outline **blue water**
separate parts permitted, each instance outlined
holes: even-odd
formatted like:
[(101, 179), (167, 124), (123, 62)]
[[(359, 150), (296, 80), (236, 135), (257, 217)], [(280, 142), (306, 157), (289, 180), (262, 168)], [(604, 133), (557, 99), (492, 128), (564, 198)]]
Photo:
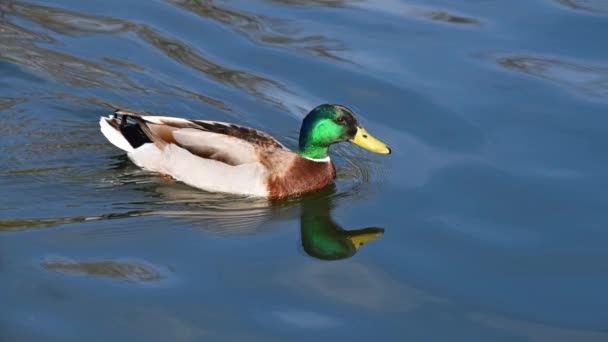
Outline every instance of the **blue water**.
[[(407, 341), (608, 341), (608, 198), (607, 194), (608, 149), (608, 3), (603, 0), (424, 1), (372, 0), (244, 0), (0, 1), (0, 341), (307, 341), (313, 339)], [(331, 152), (339, 173), (336, 185), (312, 195), (278, 203), (203, 192), (138, 169), (99, 133), (98, 118), (118, 107), (155, 114), (233, 122), (264, 130), (294, 149), (301, 120), (310, 109), (324, 102), (339, 103), (353, 109), (370, 133), (388, 143), (394, 151), (390, 156), (375, 155), (354, 146), (333, 146)], [(345, 249), (330, 260), (308, 244), (308, 238), (321, 236), (343, 246), (345, 233), (370, 226), (379, 235), (358, 249)]]

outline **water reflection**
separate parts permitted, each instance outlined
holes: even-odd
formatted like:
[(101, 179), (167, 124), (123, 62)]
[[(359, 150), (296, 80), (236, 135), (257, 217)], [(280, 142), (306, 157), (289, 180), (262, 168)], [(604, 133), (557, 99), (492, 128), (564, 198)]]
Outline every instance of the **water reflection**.
[(331, 215), (332, 206), (331, 202), (333, 198), (326, 196), (302, 202), (302, 211), (300, 220), (301, 238), (302, 245), (307, 254), (316, 258), (324, 260), (335, 260), (348, 258), (354, 255), (363, 244), (381, 237), (384, 233), (384, 229), (375, 227), (371, 227), (353, 230), (345, 230), (339, 225), (334, 222)]
[(302, 247), (309, 256), (324, 260), (336, 260), (352, 257), (366, 243), (382, 236), (385, 230), (377, 227), (370, 227), (352, 230), (345, 230), (332, 219), (333, 202), (339, 197), (334, 185), (330, 186), (319, 192), (290, 200), (270, 201), (263, 199), (242, 197), (226, 194), (205, 192), (180, 183), (175, 183), (146, 188), (146, 191), (152, 191), (161, 197), (161, 202), (154, 202), (155, 206), (172, 205), (175, 209), (154, 211), (154, 215), (160, 215), (187, 222), (194, 228), (220, 235), (240, 235), (255, 234), (280, 229), (284, 225), (268, 224), (272, 222), (283, 221), (295, 218), (300, 208), (300, 233)]
[[(352, 230), (345, 230), (333, 220), (332, 213), (335, 201), (344, 196), (333, 184), (318, 192), (291, 199), (270, 201), (262, 198), (252, 198), (228, 194), (205, 192), (175, 181), (163, 181), (140, 189), (152, 193), (159, 201), (140, 203), (164, 208), (154, 211), (154, 215), (169, 217), (188, 223), (191, 227), (220, 235), (244, 235), (268, 232), (285, 226), (276, 222), (295, 219), (299, 210), (301, 244), (305, 252), (312, 257), (324, 260), (336, 260), (352, 257), (366, 243), (382, 236), (385, 230), (377, 227), (370, 227)], [(123, 181), (149, 183), (151, 177), (158, 181), (158, 175), (137, 171), (139, 176), (126, 173), (119, 182)], [(340, 171), (349, 172), (351, 168), (347, 167)], [(356, 192), (357, 186), (347, 191)], [(119, 166), (126, 167), (125, 163)]]
[(206, 192), (172, 181), (166, 181), (165, 185), (152, 184), (144, 190), (158, 197), (159, 201), (140, 203), (158, 208), (154, 211), (154, 215), (169, 217), (186, 224), (193, 229), (202, 230), (215, 235), (230, 236), (239, 236), (263, 233), (279, 228), (279, 226), (268, 224), (271, 220), (275, 221), (281, 218), (288, 218), (294, 214), (292, 208), (274, 207), (270, 205), (266, 199), (244, 197), (227, 194)]

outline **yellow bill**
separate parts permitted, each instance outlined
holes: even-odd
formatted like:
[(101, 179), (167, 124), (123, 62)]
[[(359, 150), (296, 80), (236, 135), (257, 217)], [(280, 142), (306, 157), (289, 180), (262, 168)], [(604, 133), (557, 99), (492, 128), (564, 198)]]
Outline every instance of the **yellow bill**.
[(356, 134), (354, 138), (349, 140), (350, 142), (368, 150), (376, 153), (385, 154), (390, 154), (391, 150), (388, 146), (368, 133), (364, 128), (359, 126)]
[(347, 238), (354, 246), (357, 249), (364, 244), (368, 242), (376, 239), (384, 235), (384, 230), (377, 228), (367, 228), (363, 229), (349, 232), (349, 236)]

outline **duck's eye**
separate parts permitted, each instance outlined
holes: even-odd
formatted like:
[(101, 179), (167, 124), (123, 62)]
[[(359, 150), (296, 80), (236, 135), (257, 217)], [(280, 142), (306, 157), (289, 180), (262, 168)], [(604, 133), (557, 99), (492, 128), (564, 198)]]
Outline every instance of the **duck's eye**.
[(343, 117), (339, 117), (334, 120), (334, 121), (339, 124), (341, 124), (345, 122), (345, 121)]

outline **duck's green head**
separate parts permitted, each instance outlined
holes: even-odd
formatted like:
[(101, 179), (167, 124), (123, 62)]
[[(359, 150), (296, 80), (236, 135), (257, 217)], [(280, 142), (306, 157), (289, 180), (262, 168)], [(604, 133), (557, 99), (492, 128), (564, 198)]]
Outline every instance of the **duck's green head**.
[(390, 154), (391, 150), (387, 145), (370, 135), (361, 125), (352, 111), (343, 106), (330, 104), (324, 104), (315, 108), (305, 117), (300, 131), (299, 144), (299, 154), (307, 158), (320, 159), (327, 157), (327, 152), (330, 145), (336, 143), (348, 141), (373, 152), (384, 154)]

